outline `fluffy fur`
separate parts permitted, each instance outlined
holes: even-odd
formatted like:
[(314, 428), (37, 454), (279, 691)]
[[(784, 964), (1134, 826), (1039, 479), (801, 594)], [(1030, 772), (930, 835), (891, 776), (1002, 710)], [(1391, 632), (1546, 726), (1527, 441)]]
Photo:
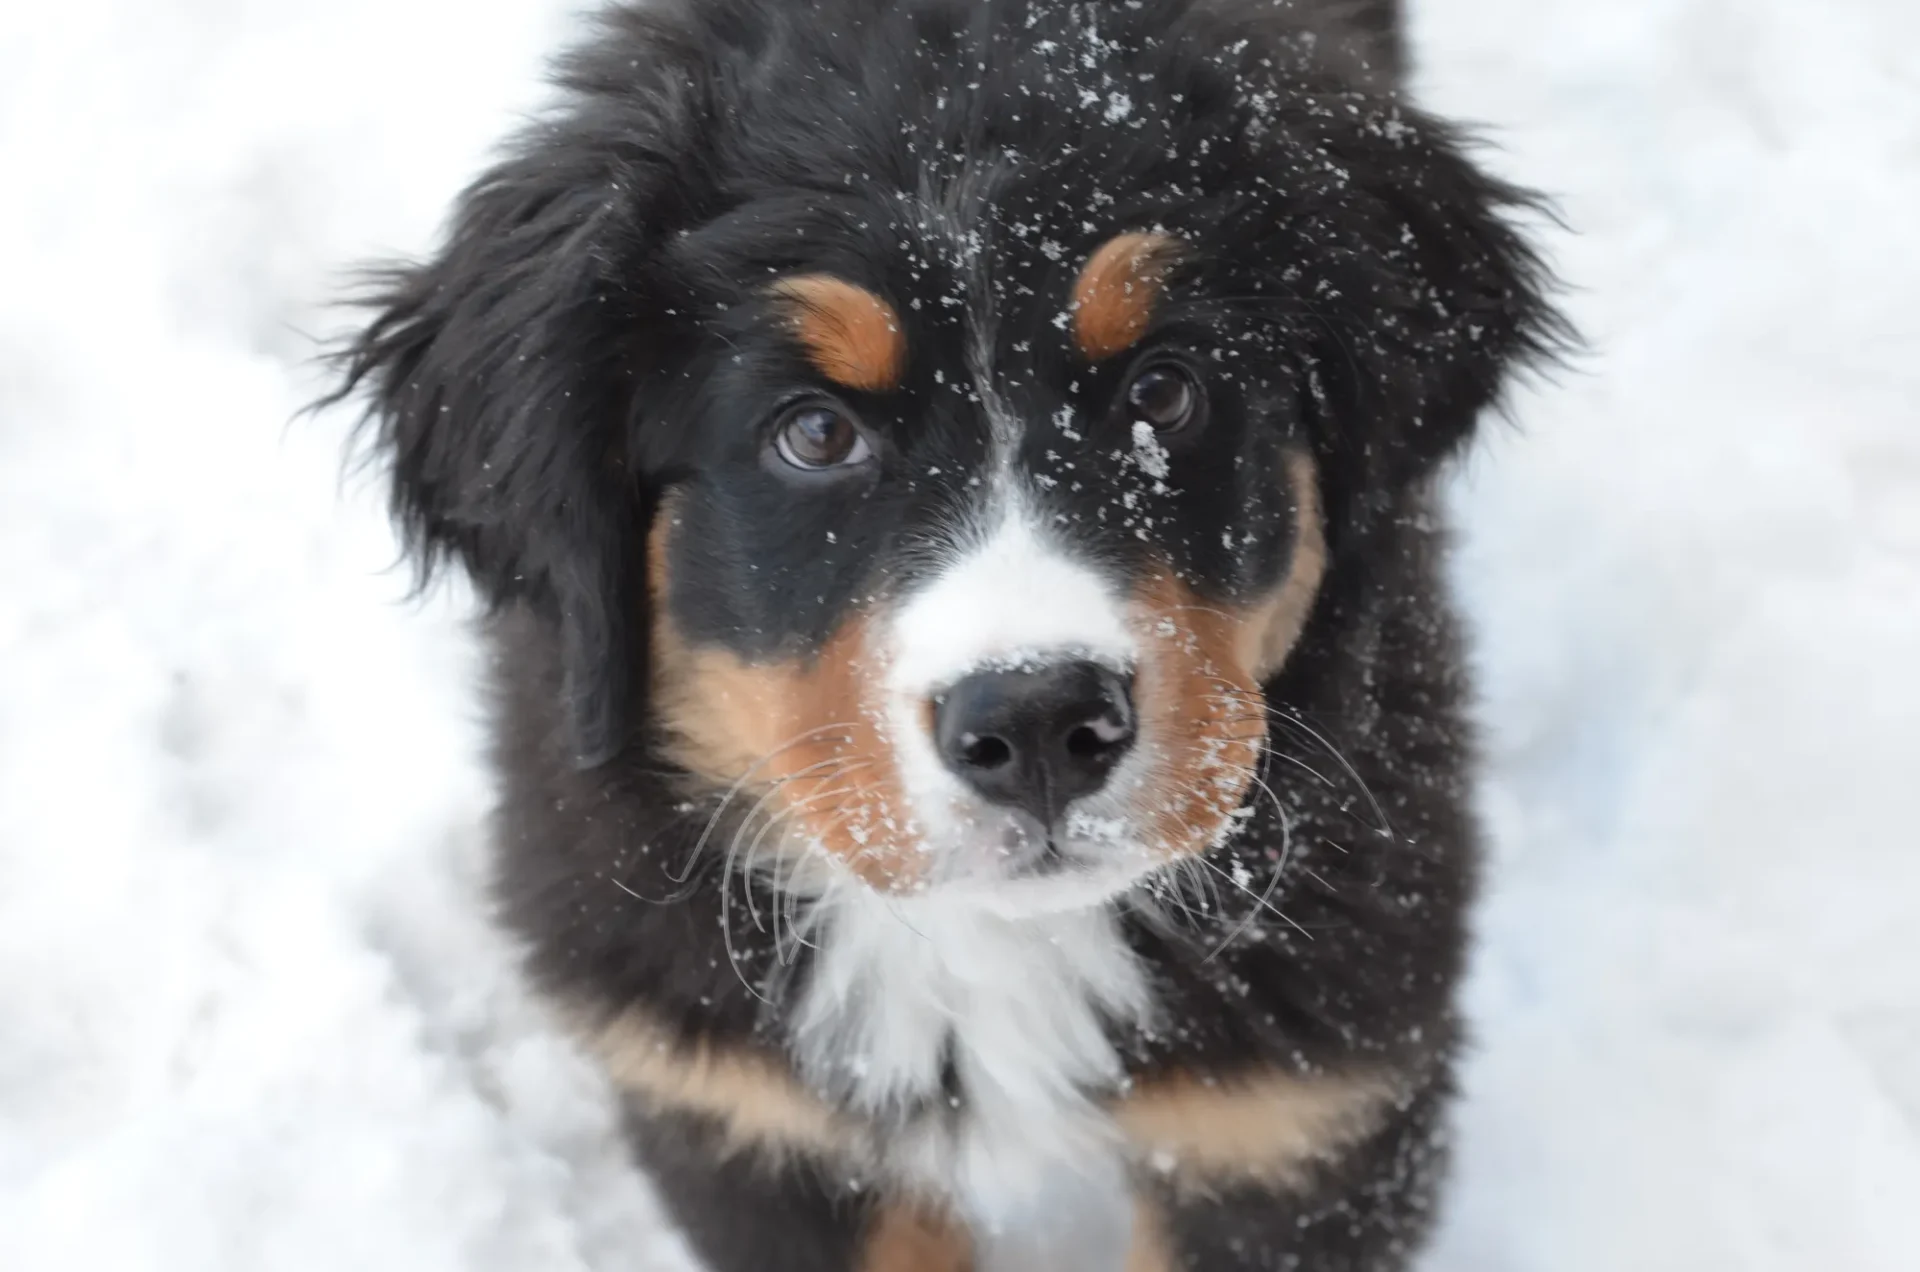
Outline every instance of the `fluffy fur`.
[[(626, 1100), (637, 1158), (715, 1272), (913, 1268), (1402, 1269), (1433, 1209), (1459, 1025), (1453, 1003), (1475, 870), (1463, 680), (1427, 488), (1512, 370), (1558, 339), (1536, 262), (1505, 217), (1528, 198), (1474, 168), (1453, 131), (1404, 99), (1396, 6), (1255, 0), (664, 0), (614, 7), (561, 69), (562, 101), (465, 193), (441, 250), (376, 278), (372, 320), (343, 354), (343, 394), (364, 393), (399, 524), (423, 569), (456, 562), (491, 603), (499, 898), (537, 984), (603, 1059)], [(1105, 767), (1070, 799), (1009, 804), (938, 725), (978, 675), (1026, 686), (1064, 666), (1121, 695), (1068, 740)]]

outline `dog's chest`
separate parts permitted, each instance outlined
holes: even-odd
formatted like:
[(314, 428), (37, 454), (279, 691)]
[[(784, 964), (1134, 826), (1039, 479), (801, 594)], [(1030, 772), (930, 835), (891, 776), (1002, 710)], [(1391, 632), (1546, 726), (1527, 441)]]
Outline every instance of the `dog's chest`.
[(1111, 1223), (1115, 1206), (1124, 1210), (1124, 1185), (1114, 1130), (1098, 1099), (1118, 1085), (1123, 1070), (1108, 1033), (1110, 1022), (1142, 1022), (1151, 1008), (1145, 981), (1113, 918), (1101, 910), (1015, 919), (928, 900), (889, 900), (868, 896), (836, 908), (820, 932), (815, 963), (796, 1015), (793, 1042), (808, 1078), (885, 1124), (903, 1110), (923, 1110), (883, 1152), (886, 1165), (916, 1186), (945, 1192), (978, 1229), (1016, 1232), (1037, 1208), (1050, 1212), (1056, 1230), (1061, 1209), (1079, 1210), (1095, 1228)]

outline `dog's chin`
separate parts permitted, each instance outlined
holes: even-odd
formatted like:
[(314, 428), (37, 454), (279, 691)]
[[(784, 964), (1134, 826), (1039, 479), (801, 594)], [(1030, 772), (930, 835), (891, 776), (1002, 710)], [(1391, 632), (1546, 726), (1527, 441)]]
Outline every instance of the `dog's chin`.
[(1110, 827), (1095, 835), (1071, 824), (1054, 836), (1011, 822), (986, 834), (980, 826), (932, 849), (937, 863), (919, 895), (939, 904), (975, 910), (1004, 919), (1032, 918), (1104, 907), (1131, 890), (1165, 862), (1136, 839), (1113, 833)]
[(924, 895), (930, 900), (970, 909), (1005, 920), (1020, 920), (1101, 909), (1136, 888), (1156, 867), (1144, 858), (1137, 862), (1096, 866), (1078, 866), (1068, 863), (992, 880), (976, 879), (933, 884)]

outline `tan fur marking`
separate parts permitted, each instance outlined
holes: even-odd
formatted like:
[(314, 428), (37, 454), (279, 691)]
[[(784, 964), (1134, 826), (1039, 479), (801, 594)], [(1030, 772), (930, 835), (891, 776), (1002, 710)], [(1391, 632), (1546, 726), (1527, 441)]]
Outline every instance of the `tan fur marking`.
[(635, 1008), (606, 1019), (579, 1010), (571, 1014), (573, 1029), (618, 1087), (656, 1108), (713, 1118), (722, 1128), (733, 1152), (753, 1148), (816, 1153), (841, 1161), (858, 1157), (859, 1134), (841, 1115), (798, 1083), (781, 1064), (746, 1051), (680, 1042)]
[(1286, 465), (1295, 503), (1296, 518), (1294, 556), (1285, 580), (1264, 601), (1249, 628), (1249, 638), (1257, 638), (1258, 644), (1243, 651), (1257, 678), (1264, 680), (1280, 669), (1302, 634), (1327, 567), (1327, 546), (1315, 467), (1309, 455), (1298, 451), (1287, 454)]
[[(1187, 1075), (1142, 1081), (1111, 1110), (1135, 1160), (1183, 1187), (1205, 1188), (1223, 1182), (1252, 1180), (1278, 1186), (1298, 1186), (1315, 1166), (1372, 1132), (1398, 1096), (1399, 1086), (1383, 1075), (1344, 1075), (1313, 1078), (1269, 1073), (1211, 1082)], [(863, 1128), (803, 1086), (780, 1062), (745, 1050), (678, 1041), (638, 1008), (610, 1016), (575, 1009), (568, 1016), (574, 1031), (619, 1089), (656, 1108), (710, 1118), (722, 1128), (731, 1151), (805, 1152), (846, 1166), (873, 1162), (874, 1148)], [(916, 1209), (889, 1215), (875, 1235), (887, 1237), (887, 1249), (964, 1249), (964, 1233)], [(1136, 1219), (1135, 1246), (1158, 1243), (1157, 1225), (1145, 1210)]]
[(880, 1211), (869, 1234), (859, 1264), (859, 1272), (971, 1272), (973, 1265), (971, 1243), (965, 1232), (952, 1222), (927, 1214), (921, 1209), (895, 1205)]
[(1079, 349), (1089, 360), (1099, 361), (1130, 348), (1145, 331), (1168, 272), (1180, 253), (1179, 241), (1163, 234), (1131, 232), (1113, 238), (1092, 254), (1076, 280), (1071, 297), (1074, 338)]
[(1134, 596), (1136, 622), (1147, 650), (1138, 674), (1136, 696), (1145, 730), (1155, 741), (1158, 762), (1138, 812), (1154, 824), (1154, 839), (1170, 857), (1206, 850), (1242, 802), (1258, 762), (1265, 698), (1260, 685), (1282, 664), (1302, 632), (1324, 574), (1326, 554), (1313, 465), (1304, 454), (1294, 454), (1286, 461), (1296, 507), (1295, 551), (1286, 579), (1252, 605), (1228, 607), (1206, 603), (1184, 582), (1165, 569), (1149, 578)]
[(1156, 1206), (1143, 1198), (1136, 1198), (1133, 1229), (1124, 1272), (1175, 1272), (1176, 1266), (1165, 1235), (1163, 1220)]
[(1258, 1076), (1210, 1083), (1187, 1075), (1142, 1084), (1115, 1108), (1115, 1117), (1137, 1158), (1151, 1167), (1172, 1163), (1171, 1178), (1178, 1185), (1201, 1188), (1223, 1181), (1254, 1180), (1280, 1186), (1299, 1186), (1318, 1162), (1325, 1161), (1373, 1131), (1398, 1094), (1395, 1084), (1384, 1077), (1347, 1075), (1306, 1078), (1268, 1072)]
[(868, 392), (884, 392), (898, 387), (905, 371), (907, 349), (904, 333), (893, 307), (870, 291), (828, 274), (790, 277), (773, 284), (773, 294), (789, 302), (793, 329), (819, 372), (837, 384)]
[(1156, 764), (1136, 814), (1153, 825), (1151, 840), (1170, 858), (1204, 851), (1239, 806), (1258, 764), (1260, 731), (1247, 722), (1263, 701), (1258, 683), (1238, 657), (1244, 616), (1206, 604), (1172, 573), (1163, 571), (1149, 580), (1136, 598), (1147, 648), (1136, 675), (1135, 699)]
[(668, 731), (667, 751), (678, 764), (724, 789), (740, 784), (736, 802), (747, 815), (744, 850), (751, 857), (755, 845), (777, 859), (785, 846), (813, 844), (837, 858), (877, 890), (907, 890), (919, 882), (920, 855), (902, 851), (907, 805), (879, 704), (881, 661), (868, 644), (866, 618), (858, 612), (811, 658), (752, 664), (728, 649), (691, 646), (673, 625), (668, 604), (668, 539), (677, 520), (670, 500), (658, 515), (649, 543), (650, 586), (655, 597), (652, 660), (656, 715)]

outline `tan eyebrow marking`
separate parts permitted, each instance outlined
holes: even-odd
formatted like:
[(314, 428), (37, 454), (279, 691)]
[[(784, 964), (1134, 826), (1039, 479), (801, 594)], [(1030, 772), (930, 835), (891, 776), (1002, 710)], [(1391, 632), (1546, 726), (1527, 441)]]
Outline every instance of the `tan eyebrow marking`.
[(868, 290), (829, 274), (794, 275), (776, 282), (771, 289), (775, 296), (789, 303), (793, 329), (817, 369), (835, 383), (862, 391), (879, 392), (899, 387), (906, 365), (906, 337), (894, 309), (884, 300)]
[(1131, 231), (1109, 240), (1090, 257), (1074, 284), (1071, 298), (1075, 343), (1089, 360), (1098, 361), (1130, 348), (1144, 332), (1167, 275), (1181, 253), (1181, 243), (1169, 235)]

